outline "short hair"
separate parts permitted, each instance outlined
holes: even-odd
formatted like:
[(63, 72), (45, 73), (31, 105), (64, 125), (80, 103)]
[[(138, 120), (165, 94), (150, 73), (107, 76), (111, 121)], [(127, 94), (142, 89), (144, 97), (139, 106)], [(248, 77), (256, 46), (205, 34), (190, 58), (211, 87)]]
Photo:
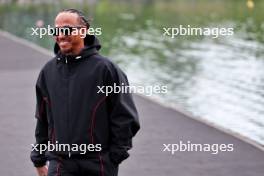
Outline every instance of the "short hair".
[(59, 12), (60, 13), (65, 12), (77, 14), (79, 18), (79, 21), (80, 23), (88, 28), (90, 27), (90, 23), (89, 22), (86, 18), (83, 12), (80, 11), (76, 9), (71, 8), (69, 9), (64, 9)]

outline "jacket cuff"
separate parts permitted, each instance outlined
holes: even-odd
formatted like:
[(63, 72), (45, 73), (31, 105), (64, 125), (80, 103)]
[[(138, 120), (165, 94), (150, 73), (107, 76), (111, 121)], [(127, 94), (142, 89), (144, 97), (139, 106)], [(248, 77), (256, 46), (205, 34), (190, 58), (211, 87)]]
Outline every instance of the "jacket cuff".
[(34, 163), (34, 167), (42, 167), (46, 165), (46, 162), (34, 162), (33, 165)]
[(127, 150), (123, 149), (113, 149), (115, 150), (111, 150), (110, 153), (110, 158), (111, 160), (114, 164), (119, 165), (121, 162), (129, 157), (129, 152), (128, 154)]
[(34, 151), (32, 151), (30, 156), (31, 160), (32, 161), (34, 166), (37, 167), (41, 167), (46, 165), (47, 157), (46, 158), (45, 154), (39, 154), (38, 152)]

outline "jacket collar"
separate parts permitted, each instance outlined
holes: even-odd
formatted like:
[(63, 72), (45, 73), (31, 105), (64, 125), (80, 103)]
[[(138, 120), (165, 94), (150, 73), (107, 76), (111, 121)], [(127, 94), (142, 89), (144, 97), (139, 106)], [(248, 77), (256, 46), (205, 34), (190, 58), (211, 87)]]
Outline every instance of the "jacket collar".
[(57, 62), (69, 63), (76, 62), (77, 62), (86, 58), (87, 58), (92, 55), (97, 54), (101, 47), (101, 46), (98, 39), (93, 35), (88, 35), (84, 38), (84, 42), (85, 46), (81, 51), (80, 54), (76, 55), (66, 55), (61, 53), (59, 46), (56, 42), (55, 44), (54, 49), (55, 56), (56, 54)]

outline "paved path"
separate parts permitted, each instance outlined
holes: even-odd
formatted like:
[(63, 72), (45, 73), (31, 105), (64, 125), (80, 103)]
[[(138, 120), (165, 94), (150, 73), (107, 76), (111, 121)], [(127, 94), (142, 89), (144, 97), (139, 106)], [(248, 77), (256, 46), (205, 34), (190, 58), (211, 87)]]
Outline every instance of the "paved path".
[[(142, 128), (134, 142), (134, 148), (131, 152), (131, 157), (120, 166), (120, 176), (263, 176), (264, 170), (264, 152), (251, 145), (195, 120), (191, 119), (176, 111), (159, 105), (143, 98), (135, 95), (136, 104), (138, 108), (140, 116)], [(35, 106), (34, 85), (36, 78), (40, 68), (50, 57), (39, 52), (25, 45), (20, 44), (0, 35), (0, 83), (0, 138), (1, 142), (0, 149), (0, 175), (7, 176), (32, 176), (36, 175), (29, 158), (30, 148), (30, 144), (34, 142), (33, 134), (34, 134), (35, 123), (33, 115)], [(222, 152), (216, 155), (211, 154), (208, 152), (176, 152), (173, 156), (167, 152), (162, 152), (164, 143), (179, 143), (180, 140), (187, 142), (191, 141), (192, 143), (211, 144), (217, 143), (234, 144), (234, 152)]]

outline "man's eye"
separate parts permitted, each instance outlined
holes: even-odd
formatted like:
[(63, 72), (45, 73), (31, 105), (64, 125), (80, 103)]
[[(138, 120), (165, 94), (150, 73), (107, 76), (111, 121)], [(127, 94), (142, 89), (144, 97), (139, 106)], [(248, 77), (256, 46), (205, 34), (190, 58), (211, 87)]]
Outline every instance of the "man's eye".
[(50, 31), (52, 32), (54, 36), (57, 36), (61, 34), (62, 35), (68, 36), (72, 34), (71, 33), (76, 29), (74, 27), (66, 26), (64, 27), (56, 27)]
[(70, 27), (63, 27), (59, 29), (60, 33), (64, 35), (70, 35), (72, 31), (72, 28)]

